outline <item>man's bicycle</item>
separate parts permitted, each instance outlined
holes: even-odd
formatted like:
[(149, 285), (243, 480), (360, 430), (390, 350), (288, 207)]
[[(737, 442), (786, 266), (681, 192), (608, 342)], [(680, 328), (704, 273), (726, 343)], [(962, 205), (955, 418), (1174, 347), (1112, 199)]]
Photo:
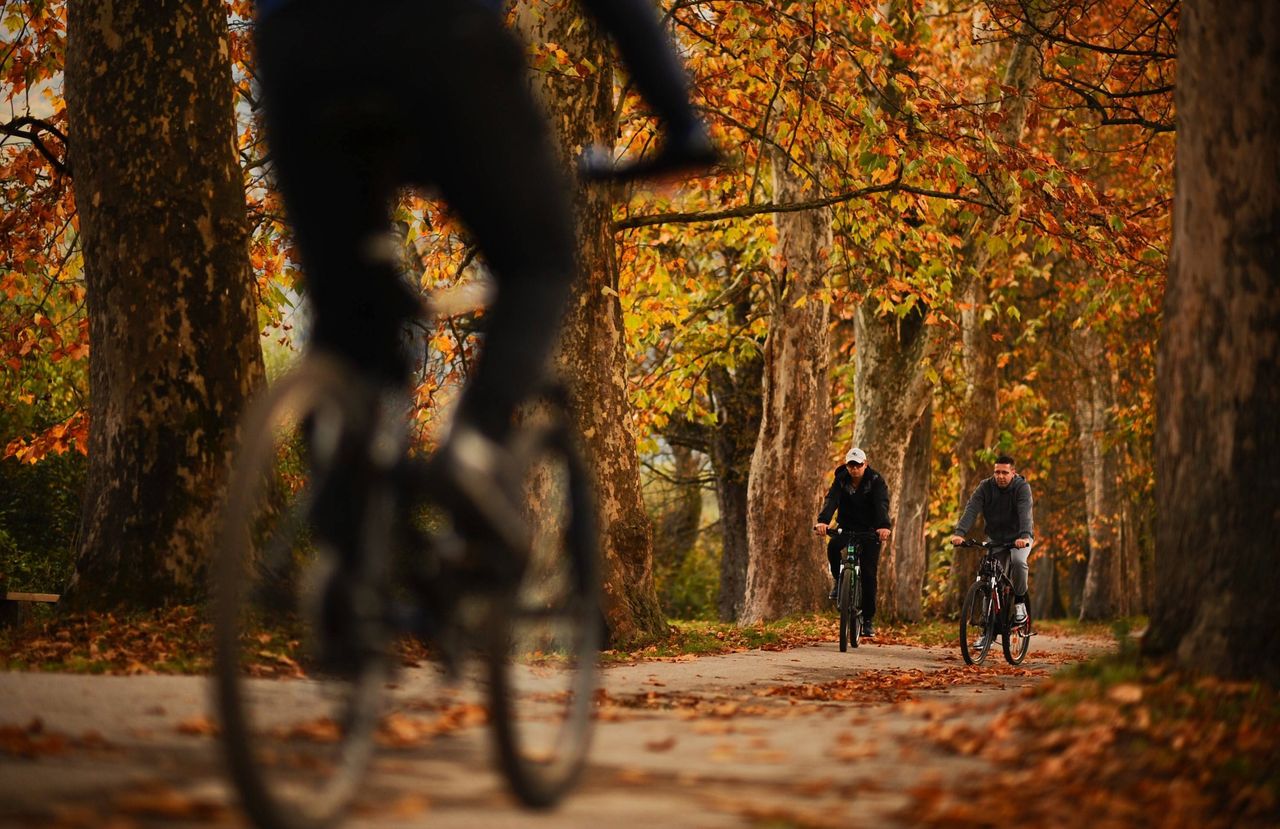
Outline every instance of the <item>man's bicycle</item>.
[[(468, 707), (492, 725), (500, 765), (517, 796), (529, 806), (550, 806), (569, 788), (585, 762), (602, 632), (595, 516), (586, 475), (570, 431), (566, 393), (554, 388), (523, 410), (499, 484), (510, 484), (512, 504), (523, 504), (520, 544), (455, 523), (456, 514), (444, 504), (434, 466), (411, 455), (407, 399), (373, 387), (344, 365), (312, 354), (276, 383), (250, 412), (233, 474), (221, 541), (214, 568), (217, 706), (230, 773), (249, 817), (267, 829), (307, 829), (333, 823), (351, 802), (368, 768), (390, 693), (399, 642), (417, 641), (448, 678), (478, 678), (489, 705)], [(465, 707), (435, 698), (411, 702), (442, 722), (465, 715)]]
[(1020, 623), (1014, 621), (1013, 585), (1007, 574), (1005, 565), (1011, 545), (967, 540), (958, 547), (978, 547), (986, 550), (974, 583), (967, 593), (962, 605), (959, 632), (962, 655), (966, 663), (972, 665), (984, 663), (996, 635), (1002, 637), (1005, 659), (1012, 665), (1020, 665), (1028, 653), (1031, 633), (1029, 616)]
[(846, 652), (849, 646), (858, 647), (862, 626), (862, 590), (860, 557), (863, 541), (877, 536), (874, 532), (860, 532), (832, 527), (825, 532), (830, 537), (841, 536), (845, 549), (837, 585), (836, 602), (840, 613), (839, 630), (839, 645), (841, 652)]

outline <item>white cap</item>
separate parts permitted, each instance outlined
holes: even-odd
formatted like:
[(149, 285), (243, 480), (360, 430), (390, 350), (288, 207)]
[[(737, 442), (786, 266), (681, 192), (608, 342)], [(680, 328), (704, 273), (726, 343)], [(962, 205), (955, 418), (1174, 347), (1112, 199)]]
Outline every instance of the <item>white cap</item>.
[(847, 464), (851, 462), (866, 463), (866, 454), (861, 448), (855, 447), (849, 450), (845, 457), (845, 463)]

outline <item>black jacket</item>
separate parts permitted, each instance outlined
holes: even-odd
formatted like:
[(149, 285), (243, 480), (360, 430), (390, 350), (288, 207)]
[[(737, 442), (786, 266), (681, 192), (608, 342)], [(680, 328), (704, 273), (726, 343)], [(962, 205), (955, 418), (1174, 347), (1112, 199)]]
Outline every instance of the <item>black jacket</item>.
[(843, 528), (861, 531), (868, 531), (892, 526), (889, 514), (889, 494), (887, 484), (881, 475), (868, 466), (856, 490), (852, 483), (852, 476), (843, 464), (835, 469), (832, 483), (824, 500), (817, 522), (828, 524), (833, 514), (838, 516), (838, 524)]
[(955, 535), (967, 535), (979, 513), (985, 517), (985, 532), (991, 540), (1000, 543), (1011, 543), (1019, 538), (1033, 539), (1033, 500), (1030, 484), (1020, 475), (1014, 475), (1008, 487), (1001, 490), (992, 476), (983, 480), (974, 491), (954, 531)]

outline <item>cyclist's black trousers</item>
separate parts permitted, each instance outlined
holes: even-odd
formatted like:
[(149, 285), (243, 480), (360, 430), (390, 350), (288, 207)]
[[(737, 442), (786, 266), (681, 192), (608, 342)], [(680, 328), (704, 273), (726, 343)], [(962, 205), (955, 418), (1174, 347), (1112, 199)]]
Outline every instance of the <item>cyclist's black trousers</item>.
[[(877, 540), (873, 542), (863, 541), (860, 550), (860, 575), (862, 586), (862, 615), (864, 620), (869, 622), (874, 619), (876, 608), (878, 566), (882, 544)], [(841, 565), (846, 547), (845, 539), (840, 536), (833, 536), (828, 543), (827, 554), (833, 578), (838, 580)]]
[(497, 282), (498, 297), (485, 316), (486, 345), (460, 406), (459, 416), (497, 439), (506, 431), (513, 409), (539, 384), (575, 270), (575, 244), (567, 181), (556, 158), (544, 120), (529, 91), (521, 47), (492, 12), (468, 0), (396, 0), (352, 6), (340, 0), (308, 0), (287, 5), (261, 22), (257, 31), (258, 61), (274, 171), (291, 220), (314, 312), (313, 344), (334, 351), (385, 382), (403, 383), (409, 368), (402, 346), (404, 322), (416, 313), (415, 293), (401, 282), (388, 238), (391, 202), (404, 186), (435, 187), (468, 228)]

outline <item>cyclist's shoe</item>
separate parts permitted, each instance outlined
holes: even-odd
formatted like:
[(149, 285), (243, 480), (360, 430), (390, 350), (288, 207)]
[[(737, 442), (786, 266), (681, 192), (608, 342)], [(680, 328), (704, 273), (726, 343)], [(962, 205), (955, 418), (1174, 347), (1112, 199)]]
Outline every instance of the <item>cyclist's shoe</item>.
[(988, 643), (988, 639), (986, 633), (977, 639), (972, 646), (977, 650), (981, 650), (987, 647)]
[(838, 598), (838, 593), (839, 583), (837, 579), (829, 594), (829, 600), (835, 602)]
[(1019, 602), (1014, 607), (1013, 623), (1016, 625), (1021, 625), (1027, 622), (1028, 618), (1027, 609), (1025, 603)]
[(873, 622), (869, 620), (864, 620), (861, 633), (863, 638), (870, 638), (876, 636), (876, 630)]
[(523, 517), (524, 511), (521, 493), (522, 472), (516, 460), (507, 449), (465, 424), (456, 424), (448, 439), (427, 463), (413, 465), (408, 473), (427, 495), (449, 511), (459, 535), (470, 543), (469, 547), (490, 550), (497, 544), (505, 554), (492, 557), (493, 577), (500, 580), (505, 573), (508, 581), (518, 581), (518, 573), (512, 573), (511, 560), (526, 558), (530, 542), (530, 530)]

